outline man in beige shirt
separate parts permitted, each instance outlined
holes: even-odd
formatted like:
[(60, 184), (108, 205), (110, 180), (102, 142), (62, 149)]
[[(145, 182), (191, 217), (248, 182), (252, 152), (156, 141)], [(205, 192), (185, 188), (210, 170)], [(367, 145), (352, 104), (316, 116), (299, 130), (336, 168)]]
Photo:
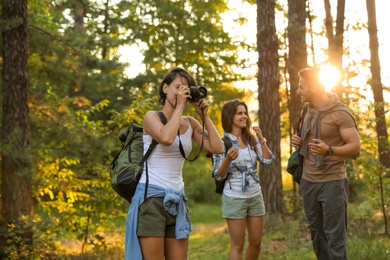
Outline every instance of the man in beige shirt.
[(320, 68), (307, 68), (299, 71), (300, 85), (297, 92), (301, 97), (301, 102), (307, 102), (309, 106), (302, 125), (301, 136), (294, 135), (291, 139), (292, 146), (300, 146), (300, 154), (304, 156), (302, 178), (300, 182), (304, 209), (311, 235), (314, 251), (318, 259), (347, 259), (346, 232), (347, 227), (348, 181), (345, 166), (345, 158), (356, 157), (360, 152), (360, 141), (355, 122), (350, 112), (338, 99), (337, 94), (326, 92), (324, 87), (319, 78)]

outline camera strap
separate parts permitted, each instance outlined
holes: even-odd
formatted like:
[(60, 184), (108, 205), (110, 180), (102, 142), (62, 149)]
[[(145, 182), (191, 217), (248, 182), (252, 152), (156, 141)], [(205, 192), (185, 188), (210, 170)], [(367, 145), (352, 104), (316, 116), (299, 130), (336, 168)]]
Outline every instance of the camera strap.
[(203, 148), (204, 138), (204, 119), (203, 108), (202, 110), (202, 137), (201, 146), (197, 154), (194, 159), (189, 159), (186, 157), (182, 143), (180, 139), (180, 129), (178, 130), (179, 144), (179, 149), (182, 156), (185, 160), (190, 161), (195, 161), (197, 159)]

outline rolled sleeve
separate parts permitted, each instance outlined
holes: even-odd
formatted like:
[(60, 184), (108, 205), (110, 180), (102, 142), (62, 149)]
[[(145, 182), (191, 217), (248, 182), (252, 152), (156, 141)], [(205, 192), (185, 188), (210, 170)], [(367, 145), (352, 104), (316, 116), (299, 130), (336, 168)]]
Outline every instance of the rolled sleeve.
[(275, 160), (275, 158), (272, 152), (270, 152), (271, 154), (271, 158), (267, 159), (268, 158), (264, 158), (262, 151), (261, 146), (259, 142), (257, 142), (256, 147), (256, 151), (258, 159), (261, 165), (266, 166), (264, 167), (270, 168), (272, 167)]
[(223, 153), (221, 154), (214, 154), (213, 157), (213, 162), (214, 160), (213, 167), (213, 177), (217, 180), (221, 180), (225, 178), (223, 177), (221, 177), (218, 173), (218, 169), (221, 164), (223, 161), (225, 157)]

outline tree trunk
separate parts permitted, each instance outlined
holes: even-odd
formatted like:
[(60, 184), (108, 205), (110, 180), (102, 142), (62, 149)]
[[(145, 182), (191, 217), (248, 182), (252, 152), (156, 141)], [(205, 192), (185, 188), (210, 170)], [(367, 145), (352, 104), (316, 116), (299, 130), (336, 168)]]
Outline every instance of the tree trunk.
[[(332, 64), (341, 71), (339, 72), (342, 73), (342, 63), (343, 51), (344, 27), (345, 5), (345, 0), (338, 0), (337, 8), (336, 29), (335, 31), (333, 51), (332, 58)], [(338, 87), (341, 87), (341, 81), (340, 84)]]
[[(75, 19), (74, 30), (75, 34), (77, 37), (81, 37), (84, 35), (85, 27), (84, 21), (86, 10), (85, 2), (82, 0), (76, 0), (74, 4), (74, 21)], [(83, 70), (81, 70), (79, 80), (76, 80), (77, 84), (75, 87), (75, 92), (77, 96), (81, 96), (85, 97), (87, 94), (87, 89), (83, 75)], [(82, 54), (80, 57), (83, 67), (87, 63), (85, 54)], [(84, 49), (84, 46), (80, 46), (79, 45), (80, 49)], [(86, 43), (82, 43), (83, 45)]]
[(324, 0), (325, 15), (325, 19), (324, 21), (326, 32), (326, 36), (328, 41), (328, 45), (329, 51), (333, 45), (334, 36), (333, 35), (333, 18), (331, 13), (331, 9), (330, 0)]
[(303, 68), (307, 67), (307, 56), (306, 33), (306, 0), (288, 0), (288, 46), (289, 54), (287, 66), (288, 68), (290, 89), (289, 104), (290, 121), (292, 124), (298, 121), (302, 105), (300, 100), (300, 96), (295, 93), (298, 91), (299, 79), (298, 72)]
[(368, 19), (369, 44), (371, 55), (371, 71), (372, 77), (370, 83), (373, 93), (375, 105), (376, 128), (377, 134), (378, 146), (378, 150), (381, 164), (387, 168), (390, 168), (390, 157), (388, 137), (384, 107), (383, 88), (380, 73), (381, 69), (379, 57), (378, 47), (377, 26), (376, 19), (375, 0), (366, 0)]
[[(290, 90), (288, 94), (288, 104), (290, 128), (290, 137), (295, 133), (298, 121), (300, 116), (300, 112), (302, 105), (299, 95), (296, 94), (299, 86), (299, 79), (298, 72), (303, 68), (307, 67), (307, 57), (306, 32), (306, 0), (288, 0), (288, 48), (289, 52), (287, 65), (288, 69)], [(291, 180), (293, 184), (294, 196), (297, 192), (297, 186), (291, 176)], [(290, 154), (293, 152), (290, 144)]]
[(280, 140), (280, 135), (279, 78), (278, 55), (278, 41), (276, 33), (275, 20), (275, 0), (257, 0), (257, 45), (259, 56), (258, 65), (259, 69), (258, 76), (258, 90), (259, 112), (258, 110), (259, 123), (264, 135), (268, 141), (268, 145), (275, 156), (275, 161), (274, 165), (270, 170), (262, 166), (260, 170), (260, 176), (266, 209), (271, 212), (285, 212), (285, 207), (283, 199), (281, 173)]
[[(18, 232), (16, 233), (2, 233), (0, 240), (0, 256), (5, 256), (5, 247), (11, 244), (20, 247), (22, 243), (27, 244), (32, 244), (32, 231), (29, 222), (32, 212), (31, 158), (30, 149), (30, 136), (29, 119), (28, 96), (28, 33), (27, 10), (27, 0), (14, 1), (12, 0), (4, 0), (2, 7), (2, 21), (3, 29), (2, 33), (3, 45), (3, 70), (2, 74), (3, 86), (2, 145), (3, 143), (2, 156), (1, 195), (1, 218), (1, 227), (5, 230), (12, 228), (7, 225), (14, 224)], [(19, 238), (23, 239), (20, 241), (16, 240)]]
[(343, 76), (342, 58), (343, 56), (343, 40), (344, 26), (345, 4), (345, 0), (337, 0), (337, 10), (336, 27), (334, 30), (333, 23), (333, 18), (331, 14), (331, 6), (329, 0), (324, 0), (325, 10), (326, 15), (325, 22), (326, 34), (328, 41), (329, 54), (328, 57), (329, 63), (334, 67), (338, 69), (340, 73), (340, 77), (339, 80), (334, 87), (334, 90), (338, 95), (341, 99), (344, 91), (342, 86)]
[(314, 46), (315, 45), (314, 42), (313, 23), (314, 16), (312, 16), (311, 11), (310, 1), (307, 1), (307, 14), (309, 26), (310, 44), (310, 48), (311, 52), (313, 67), (315, 67), (317, 66), (315, 49)]
[[(103, 13), (105, 17), (103, 24), (104, 25), (103, 30), (104, 36), (108, 36), (109, 34), (110, 11), (109, 0), (106, 0), (104, 3), (104, 9)], [(104, 60), (109, 60), (108, 53), (109, 55), (109, 49), (108, 45), (106, 41), (104, 41), (104, 44), (103, 44), (101, 53), (103, 61)]]
[(74, 27), (74, 31), (78, 33), (83, 34), (85, 29), (84, 26), (85, 7), (84, 2), (81, 0), (77, 0), (75, 1), (74, 10), (74, 16), (75, 22)]

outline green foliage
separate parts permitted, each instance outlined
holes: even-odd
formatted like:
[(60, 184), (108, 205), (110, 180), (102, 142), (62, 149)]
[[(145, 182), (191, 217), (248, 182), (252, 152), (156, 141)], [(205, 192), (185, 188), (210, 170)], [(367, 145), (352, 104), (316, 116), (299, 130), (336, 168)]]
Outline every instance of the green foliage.
[[(143, 48), (144, 60), (146, 71), (135, 78), (125, 82), (123, 86), (134, 92), (141, 91), (147, 95), (158, 94), (158, 83), (170, 67), (181, 66), (190, 71), (196, 78), (199, 85), (204, 85), (208, 88), (212, 105), (218, 107), (226, 100), (243, 96), (243, 92), (233, 88), (233, 83), (244, 78), (234, 70), (238, 67), (243, 68), (247, 65), (238, 56), (238, 49), (243, 48), (249, 48), (244, 43), (230, 38), (228, 33), (224, 31), (220, 14), (228, 10), (226, 1), (219, 0), (210, 2), (201, 0), (181, 1), (167, 1), (163, 0), (151, 1), (121, 1), (120, 7), (131, 11), (123, 18), (123, 22), (133, 31), (139, 45), (148, 47)], [(132, 16), (133, 12), (137, 15)]]
[(369, 259), (389, 259), (390, 255), (389, 245), (389, 241), (388, 237), (382, 235), (377, 233), (372, 233), (365, 231), (361, 231), (358, 229), (354, 231), (354, 235), (350, 235), (351, 239), (349, 239), (348, 250), (348, 255), (349, 259), (362, 259), (360, 260)]
[[(204, 151), (195, 162), (186, 162), (183, 169), (183, 177), (185, 185), (185, 192), (190, 201), (198, 203), (209, 203), (214, 204), (220, 202), (221, 195), (215, 193), (215, 187), (214, 180), (211, 176), (212, 169), (212, 165), (211, 158), (207, 158)], [(194, 157), (193, 153), (198, 151), (198, 146), (193, 144), (193, 151), (189, 158), (190, 159)]]
[[(359, 132), (361, 140), (361, 155), (355, 160), (347, 160), (347, 169), (349, 180), (350, 202), (360, 203), (348, 212), (352, 218), (358, 220), (355, 224), (366, 226), (368, 234), (378, 233), (383, 233), (387, 225), (384, 213), (388, 220), (388, 209), (390, 189), (388, 177), (383, 179), (383, 191), (381, 189), (379, 176), (384, 175), (384, 170), (379, 161), (378, 148), (377, 140), (371, 137), (376, 136), (375, 129), (375, 117), (373, 113), (372, 104), (362, 105), (361, 104), (352, 109), (359, 127)], [(355, 105), (360, 103), (356, 102)]]
[[(40, 215), (45, 221), (48, 226), (52, 226), (57, 239), (61, 238), (64, 230), (73, 234), (81, 240), (85, 240), (88, 245), (98, 238), (97, 234), (102, 227), (112, 228), (111, 220), (125, 214), (122, 208), (125, 204), (122, 199), (117, 197), (112, 190), (108, 168), (111, 148), (114, 143), (110, 137), (104, 120), (92, 121), (88, 119), (108, 105), (103, 102), (85, 111), (80, 109), (74, 113), (64, 112), (63, 119), (66, 121), (53, 126), (53, 129), (41, 127), (42, 139), (34, 139), (43, 143), (41, 147), (39, 143), (35, 143), (36, 150), (36, 171), (40, 174), (35, 176), (35, 191), (36, 197), (39, 202)], [(46, 148), (45, 142), (50, 140), (50, 149)], [(39, 130), (39, 123), (35, 126)], [(48, 136), (55, 136), (49, 139)]]
[[(30, 82), (30, 103), (31, 141), (34, 158), (34, 198), (38, 202), (36, 210), (40, 214), (34, 216), (37, 222), (45, 225), (35, 225), (34, 233), (36, 246), (60, 239), (65, 235), (77, 238), (84, 243), (83, 247), (89, 245), (99, 248), (105, 248), (105, 240), (99, 234), (102, 230), (112, 228), (112, 219), (125, 216), (128, 205), (111, 190), (108, 166), (120, 144), (117, 135), (130, 119), (138, 120), (147, 108), (127, 108), (132, 102), (148, 106), (148, 102), (136, 102), (143, 98), (132, 99), (121, 86), (125, 66), (119, 62), (114, 50), (123, 42), (118, 36), (118, 21), (109, 24), (113, 27), (101, 31), (102, 20), (98, 21), (102, 5), (89, 1), (88, 12), (95, 19), (86, 19), (85, 34), (74, 33), (72, 23), (65, 22), (69, 16), (64, 15), (73, 5), (64, 5), (54, 6), (37, 0), (30, 3), (30, 41), (29, 50)], [(115, 19), (111, 12), (106, 18)], [(51, 234), (45, 233), (47, 227)], [(114, 7), (113, 12), (120, 13)], [(45, 245), (41, 248), (51, 248)]]
[[(194, 202), (190, 200), (188, 206), (189, 204), (189, 208), (191, 221), (194, 225), (201, 224), (217, 224), (225, 221), (222, 217), (221, 201), (215, 204), (203, 203), (194, 203)], [(222, 197), (220, 195), (216, 194), (215, 195), (220, 197)]]
[(221, 225), (212, 224), (206, 225), (198, 224), (191, 235), (189, 243), (189, 259), (195, 259), (199, 260), (206, 259), (221, 260), (228, 259), (228, 252), (230, 244), (230, 240), (225, 225)]
[[(9, 247), (4, 248), (4, 253), (9, 256), (4, 259), (44, 259), (53, 255), (58, 255), (58, 249), (56, 248), (52, 230), (52, 226), (39, 217), (32, 219), (26, 217), (22, 217), (17, 224), (8, 224), (6, 233)], [(29, 241), (23, 238), (26, 230), (33, 233), (33, 244)], [(5, 231), (1, 230), (2, 234)]]

